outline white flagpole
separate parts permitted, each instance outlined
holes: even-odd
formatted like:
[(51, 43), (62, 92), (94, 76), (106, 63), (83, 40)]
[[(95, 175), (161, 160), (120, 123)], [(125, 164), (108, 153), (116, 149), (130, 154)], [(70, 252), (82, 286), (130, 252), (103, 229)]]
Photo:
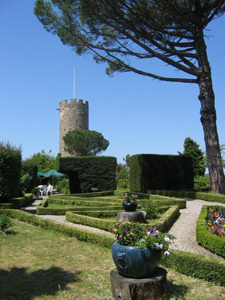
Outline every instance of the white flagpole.
[(74, 72), (73, 85), (73, 99), (75, 99), (75, 63), (74, 65)]

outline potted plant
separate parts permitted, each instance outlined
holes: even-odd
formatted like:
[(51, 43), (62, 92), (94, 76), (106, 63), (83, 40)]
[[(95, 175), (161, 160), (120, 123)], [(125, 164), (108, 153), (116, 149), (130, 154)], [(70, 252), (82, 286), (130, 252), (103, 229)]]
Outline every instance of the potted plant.
[(128, 212), (136, 211), (137, 207), (137, 203), (136, 199), (137, 201), (138, 196), (132, 193), (126, 192), (125, 192), (122, 200), (121, 200), (123, 207), (127, 213)]
[(130, 278), (147, 278), (151, 276), (155, 271), (160, 261), (162, 255), (169, 255), (169, 246), (172, 242), (173, 237), (171, 234), (159, 232), (158, 228), (150, 228), (150, 230), (146, 230), (140, 223), (122, 222), (124, 223), (116, 223), (113, 227), (113, 231), (116, 236), (117, 241), (113, 243), (112, 248), (112, 257), (120, 275)]

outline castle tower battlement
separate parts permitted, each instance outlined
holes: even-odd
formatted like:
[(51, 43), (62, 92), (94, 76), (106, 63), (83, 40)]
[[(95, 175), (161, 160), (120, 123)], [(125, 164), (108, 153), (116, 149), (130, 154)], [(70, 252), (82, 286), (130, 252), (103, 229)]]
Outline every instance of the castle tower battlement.
[(89, 108), (88, 101), (84, 101), (80, 99), (78, 102), (76, 99), (70, 99), (69, 103), (67, 100), (62, 100), (59, 104), (59, 142), (60, 143), (59, 147), (59, 151), (63, 157), (71, 155), (64, 150), (65, 145), (64, 143), (63, 136), (65, 136), (68, 131), (79, 129), (84, 129), (88, 130), (89, 128)]

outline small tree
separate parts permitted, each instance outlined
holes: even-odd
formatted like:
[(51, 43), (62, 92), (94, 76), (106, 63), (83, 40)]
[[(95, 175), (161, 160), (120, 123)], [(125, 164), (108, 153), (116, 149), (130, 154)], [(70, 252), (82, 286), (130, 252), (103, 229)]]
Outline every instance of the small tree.
[(31, 157), (24, 160), (22, 161), (23, 165), (34, 165), (38, 167), (38, 171), (43, 172), (45, 172), (51, 169), (54, 169), (55, 163), (55, 158), (51, 153), (52, 150), (48, 150), (50, 151), (47, 153), (43, 150), (42, 151), (32, 155)]
[[(204, 133), (209, 172), (212, 185), (212, 190), (216, 193), (225, 193), (225, 179), (219, 146), (219, 139), (217, 131), (216, 119), (215, 98), (211, 73), (211, 68), (208, 58), (205, 37), (205, 30), (212, 20), (225, 14), (225, 0), (219, 0), (151, 0), (140, 0), (136, 1), (124, 0), (53, 0), (55, 1), (36, 0), (34, 12), (47, 30), (58, 35), (64, 45), (68, 45), (79, 54), (92, 53), (96, 62), (105, 62), (109, 64), (105, 71), (111, 76), (114, 72), (133, 72), (163, 81), (197, 84), (199, 88), (199, 97), (201, 108), (201, 121)], [(154, 70), (149, 60), (159, 61), (175, 70), (179, 70), (178, 75), (166, 76), (164, 72), (160, 72), (160, 67)], [(146, 63), (139, 64), (140, 60)]]
[(193, 165), (193, 169), (194, 177), (204, 176), (205, 175), (206, 165), (206, 161), (204, 156), (204, 152), (199, 148), (199, 144), (198, 144), (189, 137), (185, 139), (184, 144), (184, 149), (183, 153), (177, 152), (181, 155), (187, 155), (191, 157), (192, 159)]
[(106, 150), (109, 144), (109, 141), (105, 139), (101, 133), (94, 131), (82, 129), (75, 129), (77, 130), (70, 131), (63, 137), (65, 145), (65, 151), (72, 155), (79, 156), (94, 156)]

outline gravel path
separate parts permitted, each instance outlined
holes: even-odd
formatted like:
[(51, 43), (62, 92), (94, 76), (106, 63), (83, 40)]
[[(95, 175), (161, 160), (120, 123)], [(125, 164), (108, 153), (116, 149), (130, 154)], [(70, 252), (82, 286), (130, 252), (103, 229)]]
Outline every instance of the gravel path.
[[(180, 215), (173, 225), (170, 229), (169, 232), (175, 236), (176, 238), (170, 248), (173, 249), (188, 252), (199, 254), (212, 257), (219, 259), (224, 259), (217, 255), (212, 253), (199, 245), (196, 240), (196, 225), (201, 209), (203, 205), (216, 205), (225, 206), (225, 204), (198, 200), (187, 199), (187, 209), (180, 209)], [(113, 234), (99, 229), (73, 223), (66, 220), (65, 216), (41, 215), (37, 215), (37, 217), (53, 220), (62, 223), (78, 228), (95, 232), (99, 234), (103, 234), (111, 236), (115, 236)], [(33, 204), (23, 209), (34, 214), (36, 213), (36, 208), (40, 203), (41, 200), (35, 200)]]

